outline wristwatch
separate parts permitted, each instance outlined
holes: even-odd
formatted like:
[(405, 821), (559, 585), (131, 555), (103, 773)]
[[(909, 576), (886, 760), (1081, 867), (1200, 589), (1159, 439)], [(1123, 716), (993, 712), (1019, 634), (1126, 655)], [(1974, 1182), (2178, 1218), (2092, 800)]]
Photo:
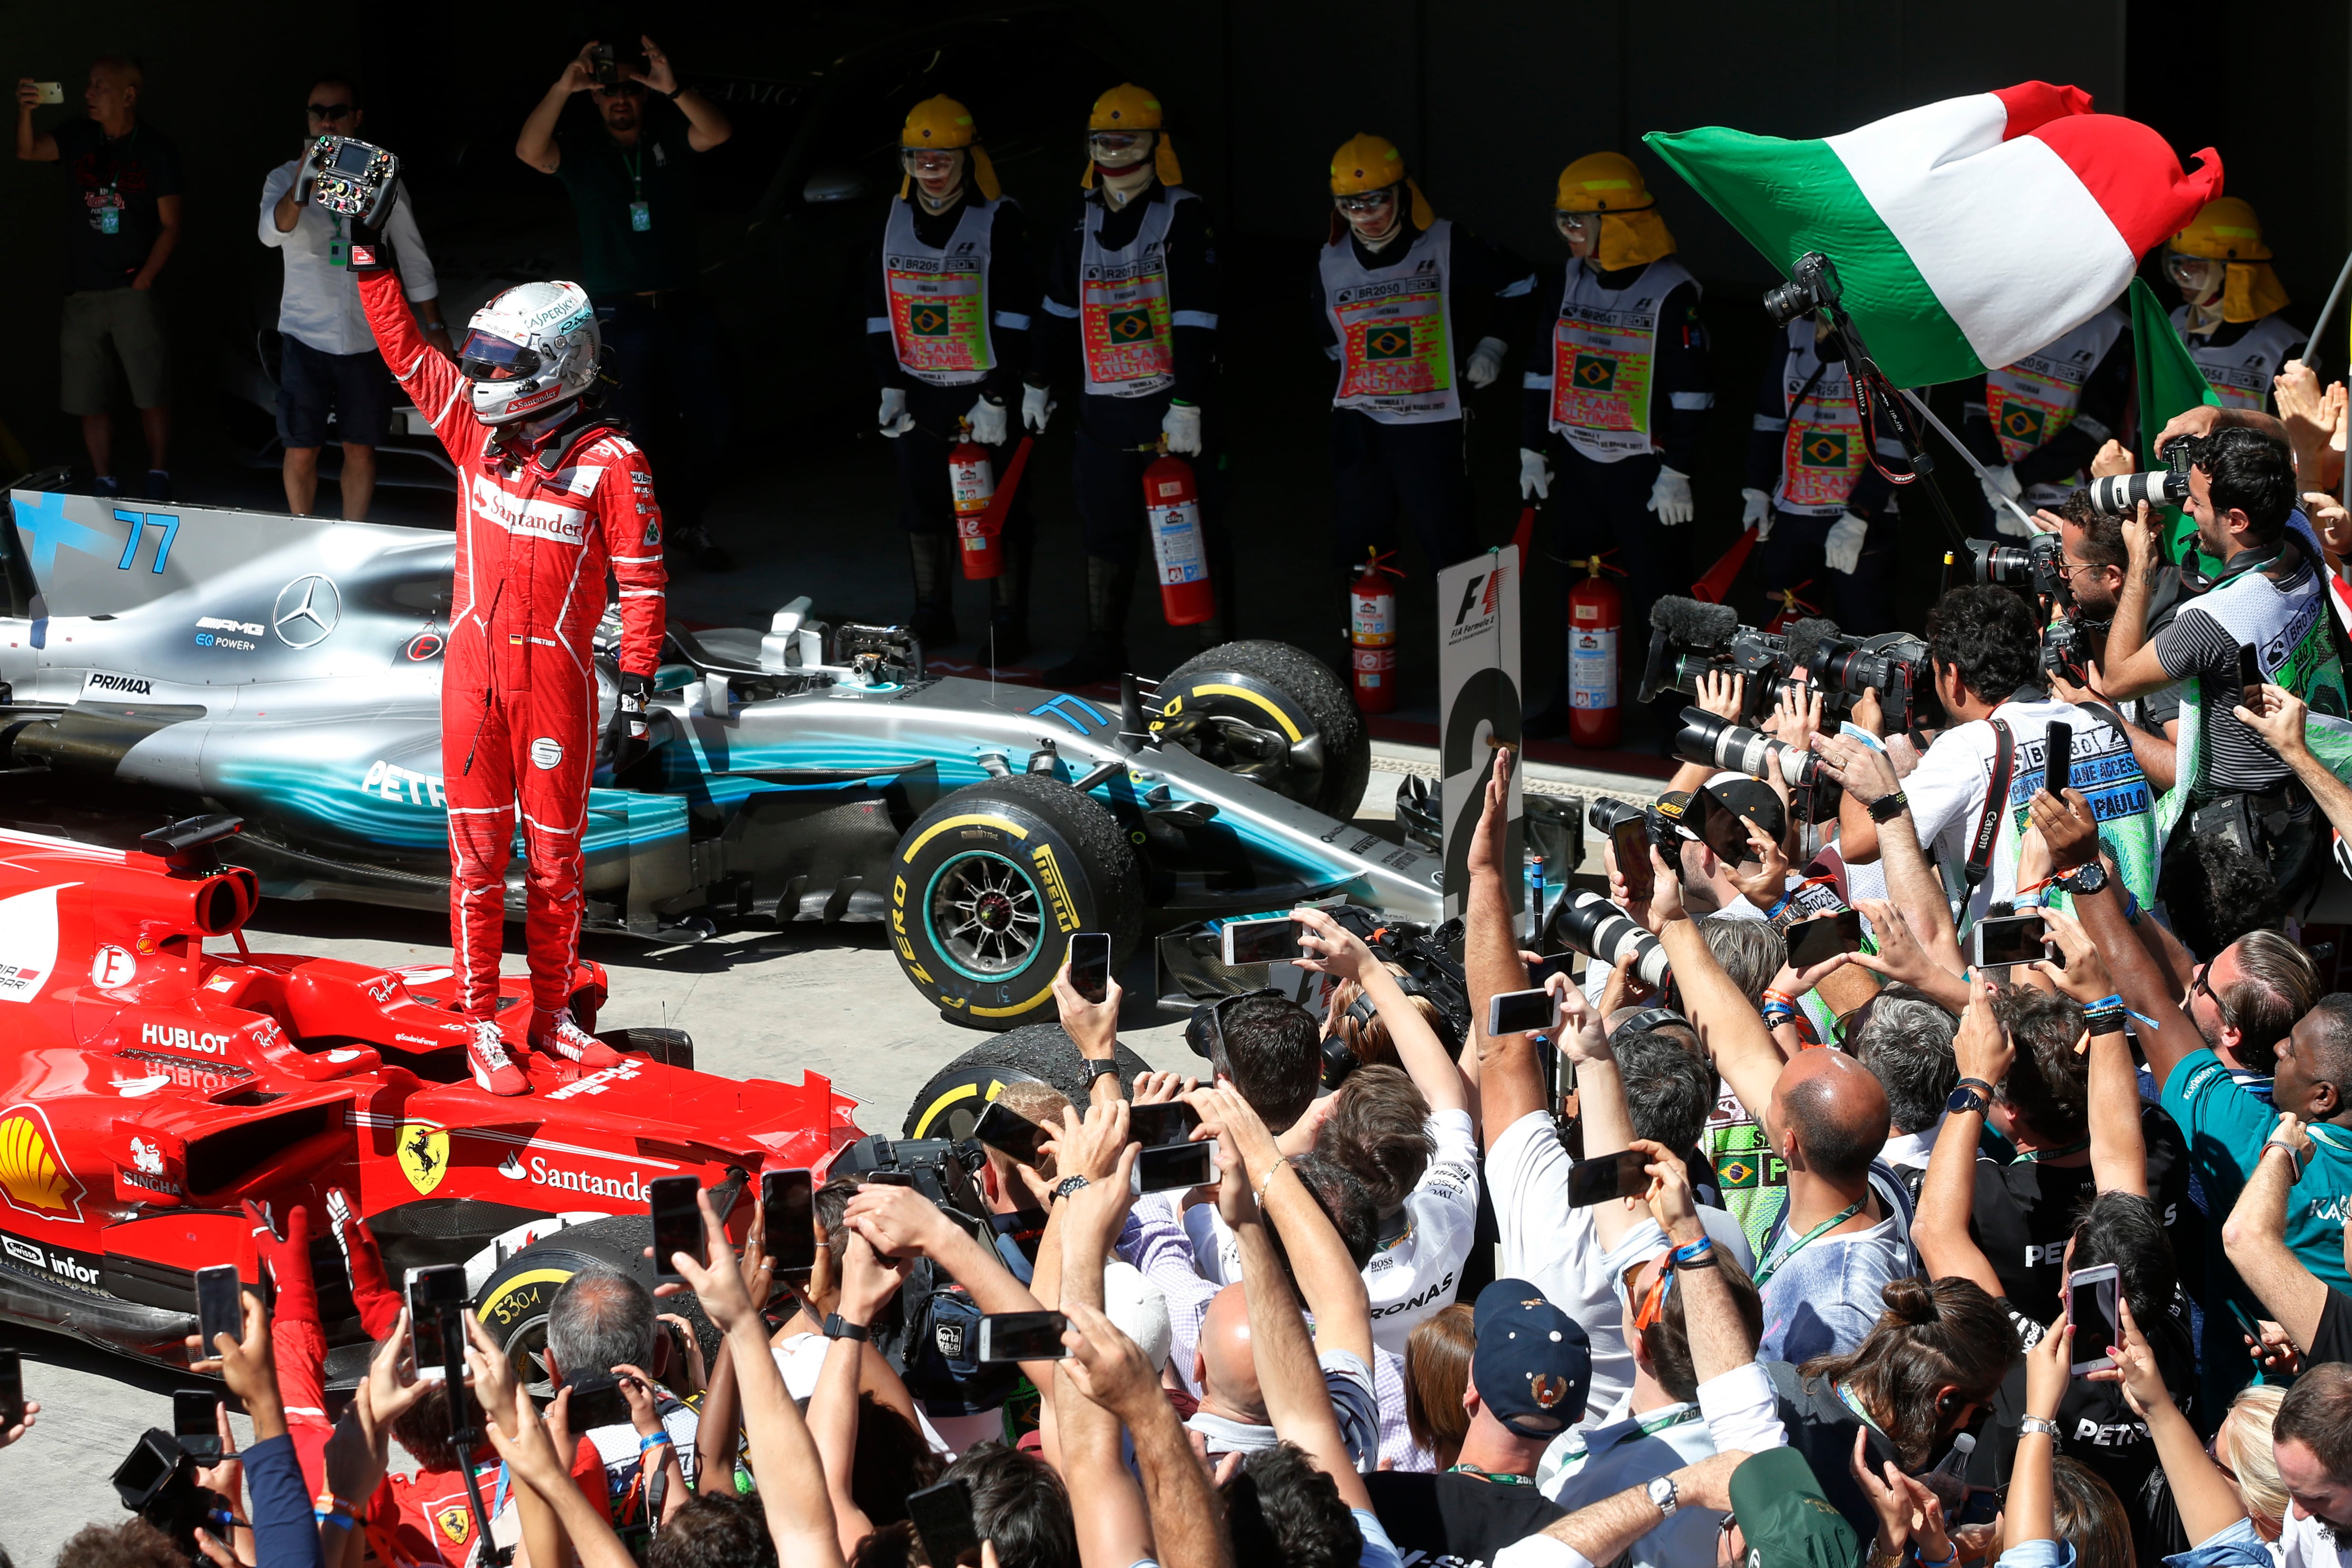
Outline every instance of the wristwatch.
[(1087, 1084), (1089, 1089), (1095, 1081), (1107, 1076), (1116, 1079), (1120, 1074), (1120, 1067), (1117, 1059), (1081, 1058)]
[(2053, 883), (2077, 896), (2096, 894), (2107, 889), (2110, 879), (2103, 863), (2095, 858), (2052, 879)]
[(1089, 1184), (1088, 1178), (1081, 1174), (1074, 1174), (1060, 1181), (1054, 1190), (1054, 1196), (1056, 1200), (1066, 1197)]
[(1865, 809), (1874, 822), (1882, 825), (1888, 823), (1909, 809), (1906, 796), (1899, 787), (1890, 794), (1868, 804)]
[(824, 1324), (823, 1333), (829, 1340), (849, 1340), (860, 1342), (871, 1342), (870, 1329), (866, 1325), (850, 1322), (836, 1312), (828, 1316)]
[(1648, 1499), (1660, 1511), (1662, 1516), (1670, 1517), (1675, 1512), (1678, 1506), (1678, 1489), (1671, 1476), (1661, 1476), (1649, 1480), (1644, 1489)]
[(1947, 1102), (1947, 1113), (1981, 1112), (1986, 1109), (1993, 1088), (1979, 1079), (1967, 1078), (1960, 1080)]
[(2061, 1434), (2059, 1426), (2054, 1421), (2032, 1415), (2027, 1415), (2021, 1418), (2020, 1425), (2020, 1436), (2037, 1434), (2050, 1436), (2055, 1443)]

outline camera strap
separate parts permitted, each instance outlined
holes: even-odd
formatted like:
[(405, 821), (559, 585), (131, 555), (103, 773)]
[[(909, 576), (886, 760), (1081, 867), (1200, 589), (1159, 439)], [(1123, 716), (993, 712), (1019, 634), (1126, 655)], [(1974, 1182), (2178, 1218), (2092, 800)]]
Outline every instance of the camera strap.
[(2011, 731), (2004, 721), (1990, 716), (1987, 721), (1996, 734), (1996, 748), (1987, 795), (1964, 870), (1964, 880), (1971, 892), (1983, 882), (1988, 873), (1991, 851), (1997, 839), (2001, 814), (2010, 792), (2014, 768), (2014, 750)]

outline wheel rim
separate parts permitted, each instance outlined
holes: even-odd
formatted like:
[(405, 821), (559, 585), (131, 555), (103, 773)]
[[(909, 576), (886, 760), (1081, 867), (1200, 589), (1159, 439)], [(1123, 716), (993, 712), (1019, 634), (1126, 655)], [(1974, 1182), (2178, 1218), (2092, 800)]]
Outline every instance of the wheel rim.
[(1016, 861), (989, 851), (971, 851), (952, 858), (934, 873), (925, 901), (934, 946), (949, 965), (965, 977), (987, 983), (999, 980), (1025, 969), (1034, 956), (1043, 933), (1043, 899), (1037, 885)]
[(534, 1399), (543, 1403), (553, 1398), (555, 1391), (548, 1373), (543, 1357), (547, 1340), (548, 1320), (544, 1313), (526, 1321), (520, 1329), (507, 1341), (506, 1352), (514, 1375)]

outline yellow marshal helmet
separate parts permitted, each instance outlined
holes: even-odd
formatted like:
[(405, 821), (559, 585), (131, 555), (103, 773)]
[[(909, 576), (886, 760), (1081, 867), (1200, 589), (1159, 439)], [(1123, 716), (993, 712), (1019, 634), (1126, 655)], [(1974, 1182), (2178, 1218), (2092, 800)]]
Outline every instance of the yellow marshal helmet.
[[(919, 102), (908, 111), (901, 132), (900, 146), (903, 151), (969, 149), (972, 175), (984, 199), (996, 200), (1002, 191), (985, 149), (979, 145), (974, 119), (965, 105), (943, 94)], [(899, 195), (903, 199), (908, 193), (912, 175), (903, 176)]]
[(1434, 221), (1433, 209), (1408, 174), (1401, 153), (1389, 140), (1368, 133), (1359, 133), (1336, 151), (1330, 165), (1330, 189), (1333, 196), (1372, 193), (1403, 184), (1410, 195), (1414, 226), (1426, 230)]
[(1643, 265), (1674, 253), (1677, 247), (1636, 164), (1622, 153), (1604, 151), (1581, 157), (1563, 169), (1557, 183), (1555, 210), (1560, 213), (1597, 213), (1601, 215), (1600, 239), (1592, 259), (1605, 271)]
[(2175, 253), (2226, 263), (2226, 278), (2221, 295), (2223, 319), (2233, 323), (2255, 321), (2285, 306), (2290, 300), (2269, 263), (2273, 254), (2263, 242), (2260, 222), (2251, 205), (2241, 198), (2224, 196), (2206, 203), (2184, 229), (2171, 238), (2168, 247)]
[[(1150, 92), (1131, 83), (1124, 83), (1103, 93), (1093, 105), (1087, 122), (1089, 132), (1133, 132), (1152, 133), (1154, 140), (1154, 173), (1164, 185), (1181, 185), (1182, 177), (1172, 145), (1165, 129), (1163, 106)], [(1091, 158), (1081, 181), (1082, 188), (1092, 189), (1097, 170)]]

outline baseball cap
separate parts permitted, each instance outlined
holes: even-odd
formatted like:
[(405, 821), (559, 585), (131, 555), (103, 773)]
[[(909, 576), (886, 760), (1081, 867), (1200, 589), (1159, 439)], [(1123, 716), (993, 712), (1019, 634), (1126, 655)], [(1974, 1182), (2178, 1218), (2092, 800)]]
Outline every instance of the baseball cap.
[(1661, 794), (1655, 803), (1655, 807), (1661, 816), (1673, 826), (1675, 830), (1682, 838), (1695, 840), (1699, 836), (1685, 823), (1693, 809), (1694, 795), (1690, 791), (1668, 791)]
[(1728, 1486), (1729, 1502), (1747, 1547), (1743, 1568), (1854, 1568), (1861, 1561), (1861, 1547), (1852, 1527), (1825, 1496), (1801, 1452), (1784, 1446), (1756, 1453), (1735, 1469)]
[(1486, 1408), (1517, 1436), (1538, 1439), (1554, 1437), (1584, 1416), (1591, 1371), (1591, 1342), (1582, 1326), (1543, 1297), (1539, 1289), (1524, 1279), (1506, 1279), (1490, 1283), (1479, 1295), (1474, 1309), (1473, 1382)]
[(1716, 773), (1702, 787), (1701, 794), (1714, 805), (1730, 813), (1736, 818), (1752, 818), (1769, 837), (1779, 839), (1786, 830), (1786, 815), (1779, 795), (1766, 783), (1743, 773), (1726, 772)]

